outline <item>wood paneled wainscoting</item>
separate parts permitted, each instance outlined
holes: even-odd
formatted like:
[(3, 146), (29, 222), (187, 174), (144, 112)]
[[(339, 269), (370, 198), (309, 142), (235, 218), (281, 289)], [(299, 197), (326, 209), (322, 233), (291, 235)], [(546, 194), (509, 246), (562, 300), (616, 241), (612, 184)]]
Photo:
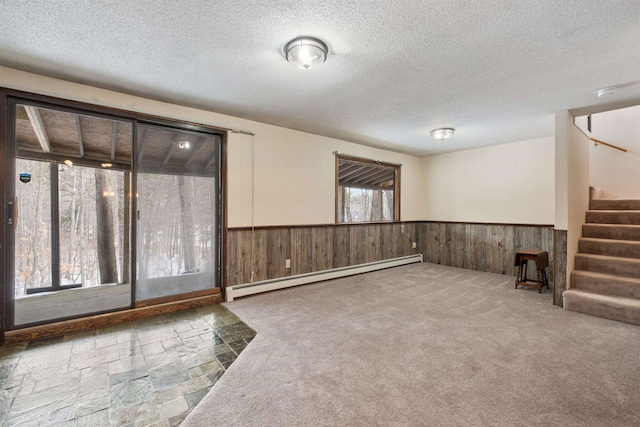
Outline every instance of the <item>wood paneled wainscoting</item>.
[[(417, 222), (286, 226), (279, 226), (248, 228), (229, 228), (227, 238), (227, 286), (231, 286), (367, 263), (416, 254), (422, 254), (425, 262), (514, 276), (518, 273), (514, 263), (516, 251), (524, 249), (539, 249), (549, 252), (550, 265), (548, 271), (554, 285), (554, 304), (562, 305), (561, 293), (566, 287), (566, 236), (566, 232), (555, 230), (549, 225), (528, 225), (433, 222), (415, 221)], [(413, 241), (417, 243), (416, 248), (412, 247)]]
[(554, 281), (554, 296), (553, 300), (555, 305), (563, 306), (563, 293), (567, 288), (567, 231), (554, 229), (554, 257), (553, 273)]
[[(420, 247), (424, 248), (423, 255), (425, 262), (440, 264), (468, 269), (516, 276), (517, 272), (514, 262), (516, 252), (525, 249), (537, 249), (549, 252), (550, 265), (548, 271), (557, 289), (564, 289), (566, 285), (566, 274), (562, 275), (558, 274), (554, 264), (566, 266), (566, 249), (555, 254), (555, 246), (558, 240), (558, 236), (554, 239), (554, 230), (552, 225), (527, 225), (437, 222), (423, 222), (419, 233), (423, 240)], [(557, 299), (557, 291), (554, 295), (554, 303), (561, 306), (561, 299)], [(532, 268), (530, 272), (536, 272)]]
[[(230, 286), (284, 277), (361, 264), (421, 253), (419, 231), (421, 227), (419, 222), (394, 223), (340, 224), (322, 225), (282, 226), (247, 228), (230, 228), (227, 235), (228, 247), (228, 276), (226, 285)], [(416, 242), (416, 248), (412, 248), (412, 242)], [(291, 261), (287, 269), (287, 260)]]

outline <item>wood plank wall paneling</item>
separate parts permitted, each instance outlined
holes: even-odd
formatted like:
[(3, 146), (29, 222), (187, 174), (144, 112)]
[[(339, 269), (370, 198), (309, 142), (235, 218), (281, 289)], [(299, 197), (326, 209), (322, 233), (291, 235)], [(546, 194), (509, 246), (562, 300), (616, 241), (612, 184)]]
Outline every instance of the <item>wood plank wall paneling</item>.
[(307, 268), (300, 273), (305, 273), (324, 270), (332, 268), (334, 265), (334, 253), (333, 249), (334, 241), (334, 232), (333, 228), (325, 227), (315, 227), (311, 229), (312, 249), (311, 258), (306, 260)]
[[(264, 227), (252, 229), (229, 229), (227, 237), (228, 243), (228, 286), (250, 282), (253, 270), (253, 282), (366, 263), (420, 253), (421, 247), (419, 237), (420, 223), (408, 222), (406, 223), (391, 223), (276, 227)], [(285, 268), (287, 258), (291, 260), (291, 268)], [(419, 245), (416, 249), (411, 248), (414, 241)]]
[(563, 293), (567, 288), (567, 230), (554, 230), (553, 236), (554, 244), (554, 267), (553, 272), (554, 294), (554, 305), (563, 306)]
[(237, 230), (235, 239), (228, 238), (227, 242), (228, 248), (228, 254), (233, 254), (233, 256), (227, 256), (228, 262), (227, 272), (228, 274), (228, 281), (234, 283), (249, 274), (251, 270), (250, 260), (251, 248), (251, 230)]
[(310, 259), (312, 259), (313, 250), (311, 229), (305, 228), (295, 228), (291, 230), (291, 253), (299, 254), (299, 256), (291, 258), (291, 267), (290, 271), (291, 275), (298, 275), (310, 270)]
[[(550, 264), (547, 273), (550, 279), (557, 284), (554, 290), (554, 304), (562, 305), (562, 293), (566, 288), (566, 233), (544, 226), (426, 222), (407, 222), (405, 223), (266, 227), (251, 229), (229, 229), (228, 234), (228, 269), (229, 285), (248, 283), (252, 280), (258, 281), (319, 271), (421, 253), (426, 262), (514, 276), (517, 270), (514, 264), (515, 252), (524, 249), (539, 249), (549, 252)], [(291, 259), (291, 268), (285, 268), (286, 259)], [(536, 270), (530, 267), (529, 274), (533, 278)], [(412, 242), (417, 242), (417, 249), (412, 249)]]
[(332, 243), (327, 249), (332, 251), (332, 260), (329, 268), (337, 268), (356, 264), (351, 262), (351, 253), (350, 249), (351, 241), (350, 237), (351, 233), (351, 226), (344, 226), (333, 229), (334, 233)]
[[(514, 265), (515, 254), (518, 250), (529, 249), (539, 249), (549, 252), (551, 267), (546, 271), (550, 278), (553, 271), (553, 231), (552, 227), (516, 225), (426, 222), (421, 224), (423, 254), (425, 262), (446, 265), (468, 269), (516, 276), (518, 270)], [(535, 269), (530, 267), (529, 276), (534, 277)]]

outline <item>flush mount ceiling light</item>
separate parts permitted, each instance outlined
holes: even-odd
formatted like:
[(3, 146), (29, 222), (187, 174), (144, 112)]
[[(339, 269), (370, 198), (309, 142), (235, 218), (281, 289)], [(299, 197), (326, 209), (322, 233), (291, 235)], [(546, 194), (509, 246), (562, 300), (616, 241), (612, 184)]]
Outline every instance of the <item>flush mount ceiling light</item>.
[(190, 147), (190, 142), (188, 141), (182, 141), (178, 142), (178, 147), (181, 149), (189, 149)]
[(287, 61), (301, 69), (310, 69), (325, 62), (328, 54), (328, 46), (322, 41), (312, 37), (299, 37), (289, 42), (285, 48), (285, 52)]
[(613, 95), (617, 91), (617, 87), (613, 86), (614, 87), (608, 87), (600, 89), (597, 92), (597, 96), (601, 98), (607, 97)]
[(451, 128), (438, 128), (440, 129), (435, 129), (431, 131), (431, 136), (434, 138), (442, 140), (447, 139), (453, 136), (455, 129)]

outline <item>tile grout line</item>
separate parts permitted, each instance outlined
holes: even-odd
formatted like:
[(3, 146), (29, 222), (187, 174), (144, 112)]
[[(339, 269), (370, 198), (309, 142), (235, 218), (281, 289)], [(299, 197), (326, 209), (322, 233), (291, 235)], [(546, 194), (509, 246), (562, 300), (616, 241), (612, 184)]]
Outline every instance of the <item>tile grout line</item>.
[[(142, 321), (110, 326), (86, 332), (70, 334), (62, 337), (12, 345), (0, 350), (0, 406), (4, 415), (0, 420), (7, 425), (25, 425), (33, 422), (66, 425), (79, 425), (98, 424), (143, 426), (159, 423), (158, 425), (177, 425), (183, 420), (235, 360), (255, 335), (254, 331), (220, 304), (146, 319)], [(49, 360), (41, 370), (33, 370), (21, 375), (18, 383), (13, 383), (17, 378), (18, 368), (38, 361), (39, 354), (46, 359), (56, 354), (68, 357), (61, 365)], [(82, 387), (104, 384), (107, 390), (106, 397)], [(34, 379), (33, 389), (24, 395), (19, 395), (20, 390), (26, 388), (26, 379)], [(2, 370), (5, 360), (15, 359), (10, 368)], [(23, 404), (27, 410), (18, 413), (15, 409)], [(34, 391), (40, 384), (45, 386), (42, 390)], [(65, 391), (49, 395), (62, 387)], [(167, 361), (162, 356), (168, 354), (171, 359)], [(154, 373), (161, 375), (154, 379)]]

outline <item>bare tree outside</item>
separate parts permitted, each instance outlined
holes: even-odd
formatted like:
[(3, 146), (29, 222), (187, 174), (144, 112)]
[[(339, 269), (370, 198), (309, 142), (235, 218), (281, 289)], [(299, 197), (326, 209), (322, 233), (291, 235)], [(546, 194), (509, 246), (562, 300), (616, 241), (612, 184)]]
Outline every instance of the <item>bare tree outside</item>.
[(215, 266), (216, 235), (215, 230), (215, 180), (209, 177), (138, 173), (138, 209), (140, 213), (138, 224), (138, 298), (145, 298), (164, 295), (170, 292), (185, 292), (213, 286), (213, 273)]
[(339, 197), (340, 204), (339, 208), (342, 213), (338, 218), (340, 222), (357, 222), (380, 221), (388, 221), (394, 219), (394, 189), (370, 189), (347, 187), (339, 186)]
[(59, 241), (60, 284), (89, 287), (118, 282), (119, 276), (128, 280), (128, 273), (124, 274), (122, 270), (126, 258), (123, 247), (123, 231), (124, 215), (121, 211), (124, 198), (123, 172), (75, 166), (58, 165), (58, 189), (50, 189), (51, 162), (16, 159), (16, 167), (18, 171), (31, 173), (32, 178), (30, 183), (17, 183), (16, 192), (20, 205), (20, 215), (16, 232), (15, 267), (15, 296), (21, 296), (27, 294), (27, 289), (52, 287), (51, 197), (57, 193), (59, 208), (58, 212), (59, 224), (52, 225), (58, 227)]
[(382, 190), (384, 198), (383, 200), (382, 219), (385, 220), (394, 220), (394, 199), (395, 195), (393, 189), (389, 190)]
[(16, 194), (19, 202), (20, 210), (16, 231), (16, 268), (15, 292), (17, 296), (26, 294), (27, 287), (42, 287), (51, 286), (50, 215), (50, 193), (49, 164), (44, 162), (34, 162), (18, 159), (16, 163), (17, 171), (30, 171), (32, 180), (28, 183), (19, 183), (16, 189)]
[(373, 190), (366, 191), (371, 194), (371, 201), (370, 218), (369, 216), (370, 221), (379, 221), (383, 219), (382, 210), (382, 189), (377, 189)]
[(187, 187), (193, 186), (193, 180), (189, 180), (185, 185), (185, 176), (177, 176), (178, 192), (180, 202), (181, 226), (182, 235), (181, 243), (183, 255), (185, 272), (191, 272), (195, 270), (194, 249), (194, 232), (193, 215), (191, 207), (193, 207), (192, 190)]
[(95, 195), (97, 227), (97, 247), (100, 282), (102, 284), (118, 282), (117, 259), (114, 242), (115, 238), (114, 230), (113, 209), (112, 202), (115, 196), (115, 191), (109, 184), (107, 171), (100, 169), (95, 169)]
[(338, 202), (337, 211), (337, 222), (365, 222), (388, 221), (396, 220), (397, 186), (400, 175), (400, 165), (368, 159), (361, 159), (346, 155), (336, 154), (337, 197)]

